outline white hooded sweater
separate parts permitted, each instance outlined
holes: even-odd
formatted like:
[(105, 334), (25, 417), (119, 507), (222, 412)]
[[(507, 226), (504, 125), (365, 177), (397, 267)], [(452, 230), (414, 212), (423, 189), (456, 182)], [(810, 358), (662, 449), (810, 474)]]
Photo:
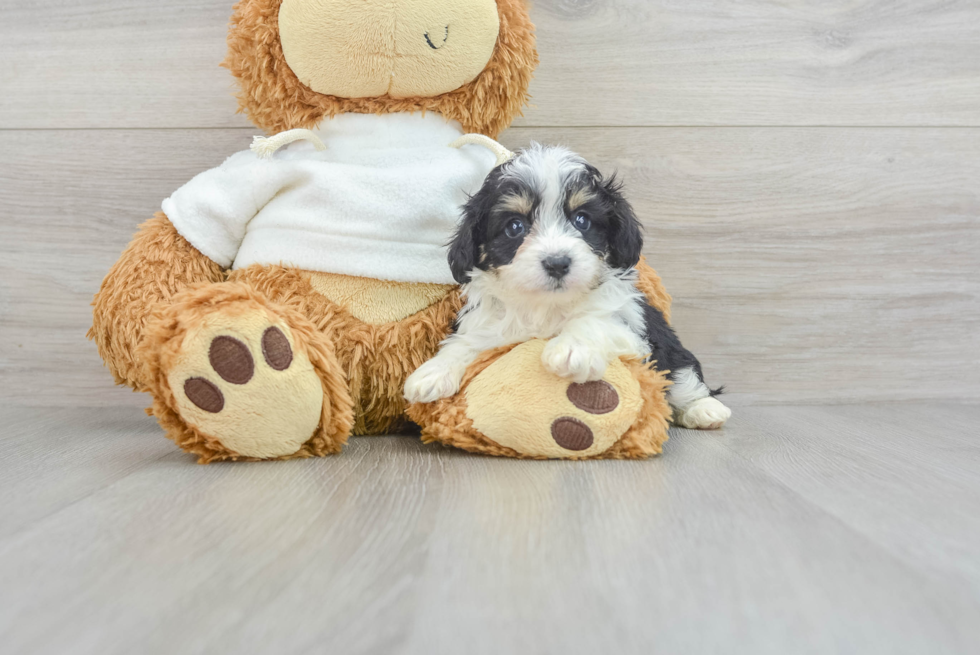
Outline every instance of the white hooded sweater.
[(201, 173), (163, 202), (162, 209), (180, 234), (205, 255), (223, 267), (239, 269), (254, 264), (277, 264), (307, 270), (404, 282), (454, 284), (445, 251), (468, 195), (476, 192), (496, 163), (495, 154), (480, 146), (448, 147), (463, 134), (459, 124), (436, 114), (401, 114), (380, 115), (346, 114), (325, 121), (316, 133), (327, 149), (319, 152), (311, 142), (296, 142), (279, 150), (272, 158), (264, 159), (249, 151), (237, 152), (215, 169)]

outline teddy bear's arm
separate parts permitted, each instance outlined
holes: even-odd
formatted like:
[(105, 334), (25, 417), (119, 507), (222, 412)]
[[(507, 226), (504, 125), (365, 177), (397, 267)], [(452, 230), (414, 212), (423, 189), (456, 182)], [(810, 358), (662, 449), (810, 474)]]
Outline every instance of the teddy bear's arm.
[(137, 390), (143, 390), (143, 375), (134, 354), (150, 314), (156, 309), (164, 307), (175, 294), (195, 283), (224, 281), (225, 275), (220, 266), (202, 254), (182, 237), (163, 213), (159, 211), (154, 217), (142, 225), (125, 251), (106, 276), (93, 302), (93, 325), (87, 336), (97, 344), (101, 356), (119, 384), (125, 384)]
[(223, 267), (232, 267), (251, 221), (283, 188), (301, 186), (308, 180), (308, 173), (303, 166), (294, 163), (258, 158), (252, 151), (243, 151), (233, 155), (218, 167), (200, 173), (177, 190), (161, 204), (163, 211), (179, 233), (195, 248)]

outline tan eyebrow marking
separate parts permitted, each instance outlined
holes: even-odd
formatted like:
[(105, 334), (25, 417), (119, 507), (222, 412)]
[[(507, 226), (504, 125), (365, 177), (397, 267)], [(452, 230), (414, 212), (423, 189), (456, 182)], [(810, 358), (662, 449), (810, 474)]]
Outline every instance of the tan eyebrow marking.
[(569, 198), (568, 203), (569, 209), (573, 210), (583, 205), (597, 197), (586, 187), (581, 187), (574, 191)]
[(534, 203), (532, 198), (525, 194), (510, 194), (501, 198), (497, 204), (496, 209), (505, 211), (509, 211), (525, 215), (529, 214), (532, 211)]

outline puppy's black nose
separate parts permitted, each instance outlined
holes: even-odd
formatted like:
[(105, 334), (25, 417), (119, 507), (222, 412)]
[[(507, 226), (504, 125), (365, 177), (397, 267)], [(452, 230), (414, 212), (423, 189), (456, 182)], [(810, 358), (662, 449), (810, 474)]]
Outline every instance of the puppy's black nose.
[(553, 255), (542, 260), (542, 265), (549, 276), (557, 280), (564, 278), (568, 273), (570, 269), (572, 261), (570, 257), (566, 255)]

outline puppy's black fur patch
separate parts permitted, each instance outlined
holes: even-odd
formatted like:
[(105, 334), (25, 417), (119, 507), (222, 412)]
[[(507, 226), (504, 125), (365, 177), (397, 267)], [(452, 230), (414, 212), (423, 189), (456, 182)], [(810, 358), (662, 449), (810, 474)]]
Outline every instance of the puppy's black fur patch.
[[(642, 303), (644, 311), (646, 330), (645, 338), (651, 349), (650, 359), (654, 369), (660, 371), (670, 371), (667, 377), (673, 381), (676, 372), (689, 367), (693, 369), (699, 381), (705, 383), (701, 365), (696, 356), (684, 347), (676, 333), (666, 320), (662, 312), (647, 303)], [(724, 394), (724, 386), (709, 390), (712, 397)]]
[[(500, 199), (507, 191), (507, 187), (515, 187), (513, 183), (504, 184), (504, 175), (506, 163), (493, 169), (478, 192), (469, 198), (468, 202), (463, 206), (462, 219), (452, 240), (449, 245), (448, 260), (453, 277), (458, 283), (463, 284), (470, 280), (470, 271), (475, 269), (488, 270), (491, 264), (486, 249), (492, 213)], [(513, 244), (513, 252), (510, 252), (508, 261), (512, 260), (520, 243)], [(507, 259), (507, 252), (495, 252), (495, 258)]]
[(585, 167), (587, 178), (586, 185), (592, 189), (593, 198), (575, 209), (567, 211), (570, 217), (582, 210), (592, 219), (594, 226), (597, 220), (602, 229), (589, 231), (596, 232), (595, 236), (589, 233), (582, 235), (592, 245), (591, 239), (596, 239), (594, 249), (604, 254), (607, 262), (612, 268), (624, 270), (632, 268), (639, 262), (643, 244), (642, 227), (631, 205), (622, 194), (623, 185), (614, 174), (606, 180), (594, 166), (588, 165)]

